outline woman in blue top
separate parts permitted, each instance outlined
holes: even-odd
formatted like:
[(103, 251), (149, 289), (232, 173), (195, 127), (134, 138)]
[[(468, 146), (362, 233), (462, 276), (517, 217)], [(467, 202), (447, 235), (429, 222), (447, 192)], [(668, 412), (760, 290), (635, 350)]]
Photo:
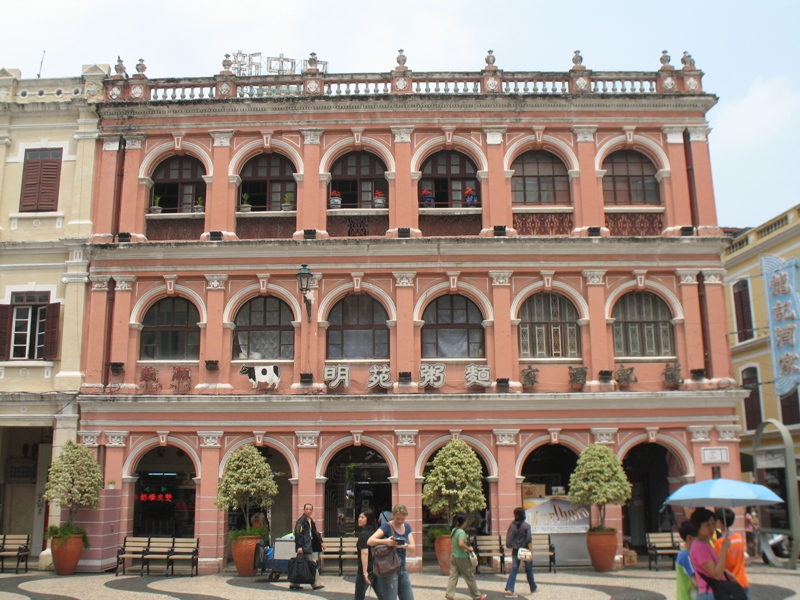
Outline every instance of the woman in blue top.
[(413, 592), (406, 568), (406, 551), (415, 552), (415, 543), (411, 526), (405, 523), (408, 512), (404, 505), (398, 504), (392, 510), (392, 519), (389, 523), (385, 523), (369, 538), (368, 543), (370, 547), (385, 545), (396, 548), (401, 562), (401, 567), (400, 571), (384, 578), (380, 578), (384, 599), (385, 600), (414, 600)]

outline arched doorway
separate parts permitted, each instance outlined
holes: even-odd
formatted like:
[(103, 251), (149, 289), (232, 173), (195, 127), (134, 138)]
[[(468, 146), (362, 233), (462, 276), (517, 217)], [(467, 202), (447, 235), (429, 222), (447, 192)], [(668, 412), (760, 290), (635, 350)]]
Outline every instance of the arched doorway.
[(135, 489), (133, 535), (155, 537), (193, 537), (195, 529), (195, 502), (196, 486), (194, 480), (196, 474), (195, 467), (190, 457), (180, 448), (173, 446), (159, 446), (145, 454), (140, 460), (136, 469), (137, 480)]
[(623, 535), (630, 539), (631, 548), (642, 551), (646, 550), (646, 532), (671, 531), (674, 524), (674, 517), (670, 508), (661, 511), (664, 501), (669, 495), (669, 476), (681, 476), (683, 469), (679, 460), (665, 447), (656, 443), (643, 443), (632, 448), (623, 460), (623, 466), (632, 487), (632, 497), (623, 508)]
[[(535, 498), (556, 495), (565, 495), (569, 490), (569, 479), (577, 464), (578, 456), (574, 451), (564, 445), (556, 444), (547, 444), (537, 448), (530, 453), (523, 464), (520, 475), (524, 477), (523, 486), (523, 498)], [(513, 514), (500, 517), (512, 518)]]
[(325, 489), (325, 535), (354, 535), (358, 514), (365, 509), (372, 509), (377, 515), (383, 510), (390, 510), (392, 506), (392, 487), (389, 479), (390, 471), (385, 459), (376, 449), (363, 446), (348, 446), (337, 453), (330, 461), (325, 473), (327, 479)]
[[(258, 447), (259, 452), (267, 461), (270, 466), (278, 491), (270, 507), (259, 507), (265, 514), (268, 520), (271, 540), (273, 540), (293, 531), (294, 517), (292, 513), (292, 487), (290, 481), (292, 474), (288, 461), (281, 452), (268, 446)], [(228, 511), (228, 529), (244, 529), (244, 519), (241, 509)]]

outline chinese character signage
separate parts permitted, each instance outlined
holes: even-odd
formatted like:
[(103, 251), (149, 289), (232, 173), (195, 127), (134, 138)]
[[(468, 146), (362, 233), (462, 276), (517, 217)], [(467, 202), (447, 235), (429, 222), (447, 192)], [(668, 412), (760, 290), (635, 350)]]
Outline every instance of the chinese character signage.
[(768, 323), (774, 370), (775, 390), (778, 395), (784, 395), (793, 391), (800, 383), (800, 336), (797, 331), (797, 311), (800, 304), (797, 284), (798, 260), (794, 259), (784, 261), (778, 257), (766, 255), (761, 259), (766, 294)]

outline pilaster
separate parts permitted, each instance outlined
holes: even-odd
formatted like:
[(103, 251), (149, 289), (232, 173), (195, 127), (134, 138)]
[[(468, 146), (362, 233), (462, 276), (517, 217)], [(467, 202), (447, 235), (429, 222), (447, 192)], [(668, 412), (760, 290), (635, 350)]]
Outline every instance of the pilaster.
[(389, 180), (390, 191), (389, 208), (390, 221), (388, 230), (396, 237), (398, 228), (408, 228), (415, 232), (419, 232), (418, 209), (418, 198), (416, 190), (416, 180), (412, 179), (411, 172), (411, 138), (414, 129), (412, 125), (401, 127), (391, 127), (394, 137), (395, 176), (393, 180)]
[(586, 175), (579, 178), (577, 184), (580, 191), (580, 201), (574, 198), (575, 214), (575, 228), (582, 231), (589, 227), (598, 226), (605, 227), (604, 208), (602, 189), (602, 178), (598, 176), (591, 176), (596, 172), (595, 165), (596, 148), (595, 137), (597, 126), (589, 125), (572, 127), (576, 139), (577, 153), (580, 173)]
[(582, 271), (583, 275), (586, 279), (587, 298), (589, 307), (589, 339), (590, 351), (588, 355), (584, 352), (584, 364), (588, 369), (588, 381), (597, 378), (599, 370), (611, 370), (612, 365), (610, 344), (608, 330), (609, 329), (605, 314), (605, 270), (594, 270), (592, 271)]
[(419, 366), (418, 353), (415, 349), (420, 348), (419, 329), (414, 326), (413, 315), (415, 296), (415, 272), (392, 272), (395, 279), (395, 294), (397, 306), (397, 325), (393, 328), (392, 347), (393, 372), (397, 374), (397, 381), (399, 381), (401, 372), (411, 372), (411, 381), (407, 383), (396, 383), (395, 391), (401, 393), (416, 393), (418, 388), (415, 382), (419, 374)]

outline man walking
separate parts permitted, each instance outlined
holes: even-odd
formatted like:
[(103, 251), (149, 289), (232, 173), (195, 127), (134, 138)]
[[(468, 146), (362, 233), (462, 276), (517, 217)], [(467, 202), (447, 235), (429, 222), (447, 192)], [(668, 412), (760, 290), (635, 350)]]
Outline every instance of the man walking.
[[(311, 587), (315, 590), (322, 589), (324, 586), (319, 583), (319, 572), (316, 561), (318, 553), (325, 550), (325, 546), (312, 518), (313, 508), (313, 504), (305, 503), (303, 510), (303, 514), (297, 521), (294, 528), (295, 548), (298, 555), (302, 555), (309, 564), (309, 566), (314, 565), (315, 571), (314, 581)], [(302, 589), (302, 585), (291, 583), (289, 589)]]

